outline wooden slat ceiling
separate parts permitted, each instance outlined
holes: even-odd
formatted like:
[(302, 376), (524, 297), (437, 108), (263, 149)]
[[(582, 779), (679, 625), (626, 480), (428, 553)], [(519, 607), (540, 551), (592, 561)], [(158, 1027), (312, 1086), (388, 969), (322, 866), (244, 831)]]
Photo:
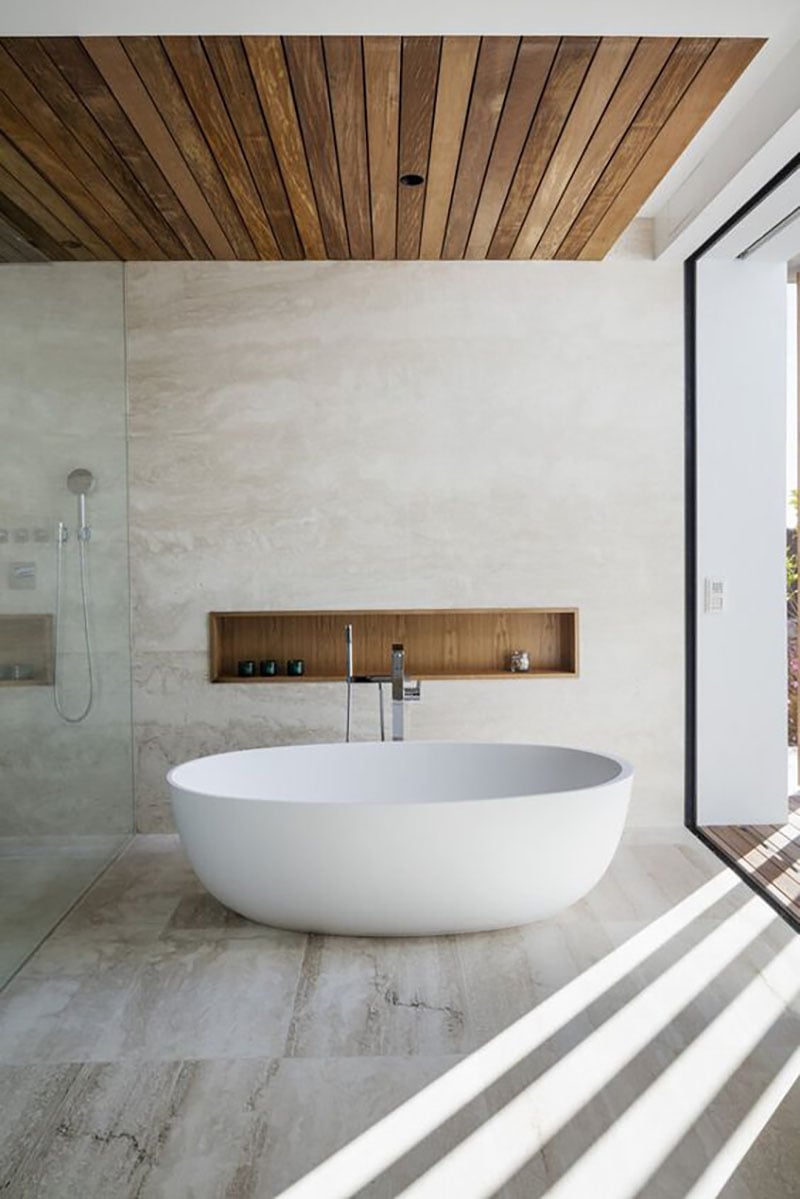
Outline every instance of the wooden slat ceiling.
[[(486, 37), (108, 37), (0, 39), (0, 260), (375, 259), (602, 259), (763, 43), (753, 39)], [(421, 176), (420, 186), (404, 186), (402, 176)]]

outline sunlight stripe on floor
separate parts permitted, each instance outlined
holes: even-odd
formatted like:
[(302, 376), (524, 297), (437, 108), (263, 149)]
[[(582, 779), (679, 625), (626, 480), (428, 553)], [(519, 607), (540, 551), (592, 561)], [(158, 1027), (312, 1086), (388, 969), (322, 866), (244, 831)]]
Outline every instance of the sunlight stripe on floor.
[(601, 996), (741, 884), (731, 870), (723, 870), (619, 946), (433, 1082), (364, 1131), (284, 1191), (275, 1199), (347, 1199), (374, 1179), (536, 1049)]
[(798, 1048), (772, 1080), (687, 1194), (684, 1199), (716, 1199), (741, 1163), (792, 1088), (800, 1077), (800, 1048)]
[(460, 1199), (488, 1199), (553, 1137), (654, 1038), (685, 1007), (778, 918), (760, 898), (754, 898), (714, 930), (518, 1095), (401, 1193), (396, 1199), (440, 1199), (444, 1195), (458, 1195)]
[[(787, 1008), (783, 999), (771, 989), (771, 979), (794, 954), (795, 946), (790, 944), (741, 992), (657, 1078), (571, 1168), (547, 1191), (547, 1199), (581, 1199), (599, 1188), (605, 1199), (634, 1199), (728, 1081)], [(719, 1193), (710, 1179), (696, 1194), (711, 1199)]]

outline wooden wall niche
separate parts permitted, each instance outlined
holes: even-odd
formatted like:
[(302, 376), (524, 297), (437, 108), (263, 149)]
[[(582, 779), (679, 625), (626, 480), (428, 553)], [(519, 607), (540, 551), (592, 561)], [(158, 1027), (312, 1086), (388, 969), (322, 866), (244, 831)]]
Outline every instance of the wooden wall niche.
[[(402, 643), (406, 650), (406, 673), (409, 678), (434, 679), (575, 677), (578, 673), (578, 610), (573, 608), (538, 609), (485, 609), (376, 611), (210, 612), (210, 679), (221, 683), (344, 681), (346, 669), (345, 624), (353, 624), (355, 675), (389, 673), (392, 643)], [(512, 673), (508, 667), (510, 652), (517, 649), (528, 650), (532, 669), (526, 673)], [(277, 660), (279, 674), (273, 678), (258, 675), (259, 662), (265, 658)], [(286, 661), (300, 658), (305, 662), (305, 674), (300, 678), (286, 677)], [(238, 678), (238, 662), (249, 660), (256, 662), (256, 677)]]
[(53, 683), (53, 620), (51, 614), (0, 614), (0, 686), (17, 686), (48, 685)]

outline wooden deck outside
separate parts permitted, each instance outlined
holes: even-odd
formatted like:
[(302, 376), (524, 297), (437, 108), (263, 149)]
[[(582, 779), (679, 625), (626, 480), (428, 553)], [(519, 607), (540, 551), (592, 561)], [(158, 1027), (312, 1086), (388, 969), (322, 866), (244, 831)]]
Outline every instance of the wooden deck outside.
[(740, 867), (752, 876), (764, 890), (791, 913), (795, 920), (800, 921), (800, 792), (789, 797), (789, 820), (785, 825), (739, 826), (704, 826), (701, 831), (726, 854), (736, 860)]

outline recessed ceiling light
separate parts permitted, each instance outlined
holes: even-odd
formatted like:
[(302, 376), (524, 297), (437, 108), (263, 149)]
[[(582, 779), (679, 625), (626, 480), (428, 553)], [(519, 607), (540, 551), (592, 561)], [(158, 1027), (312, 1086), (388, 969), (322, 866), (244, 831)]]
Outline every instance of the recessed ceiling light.
[(402, 186), (413, 188), (421, 186), (424, 182), (424, 177), (421, 175), (413, 173), (408, 173), (400, 176), (399, 182)]

